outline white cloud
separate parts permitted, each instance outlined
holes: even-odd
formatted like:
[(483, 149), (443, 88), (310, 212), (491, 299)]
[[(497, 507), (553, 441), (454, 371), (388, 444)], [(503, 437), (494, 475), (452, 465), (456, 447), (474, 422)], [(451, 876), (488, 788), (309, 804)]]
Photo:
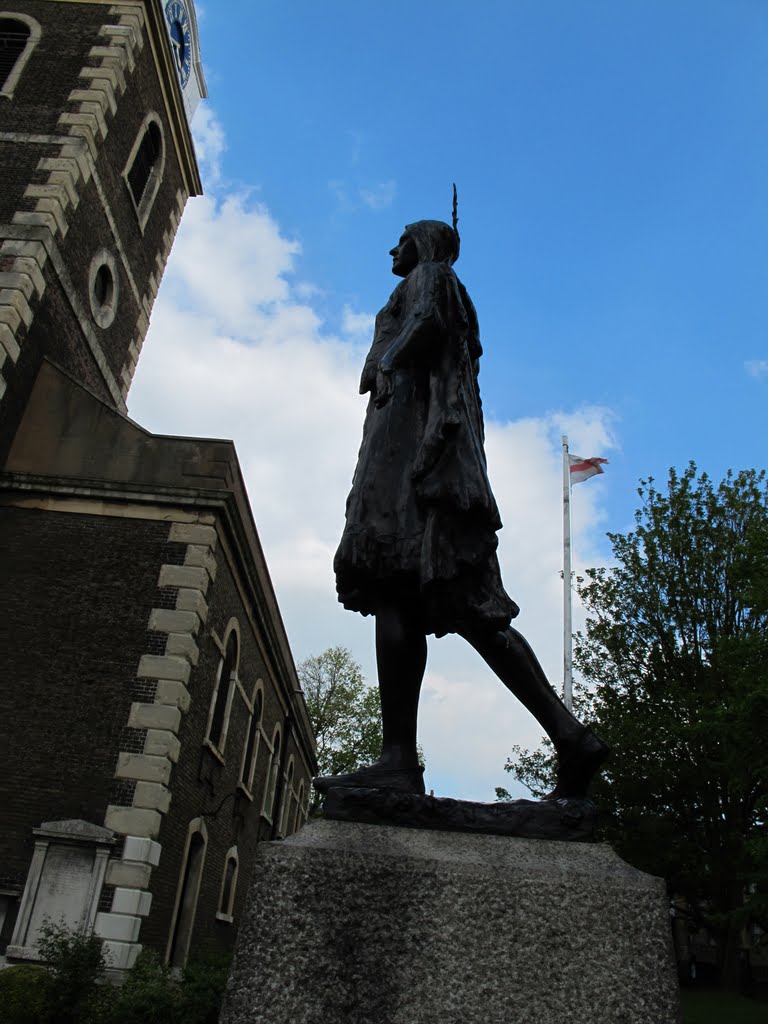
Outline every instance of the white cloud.
[(358, 338), (369, 341), (372, 337), (375, 319), (375, 314), (354, 312), (348, 305), (345, 305), (342, 313), (342, 322), (341, 329), (343, 334), (352, 338)]
[(743, 363), (748, 374), (754, 378), (761, 379), (768, 376), (768, 360), (761, 359), (759, 360), (750, 360)]
[(394, 200), (396, 193), (396, 184), (392, 179), (369, 187), (361, 188), (359, 192), (360, 197), (365, 205), (374, 210), (383, 209), (391, 205)]
[[(189, 203), (182, 221), (165, 282), (163, 299), (172, 298), (175, 308), (189, 310), (203, 316), (214, 316), (219, 328), (241, 337), (274, 337), (276, 330), (285, 326), (288, 317), (305, 321), (300, 330), (313, 329), (317, 318), (310, 306), (291, 303), (287, 276), (293, 271), (295, 258), (302, 251), (299, 242), (284, 237), (264, 206), (254, 201), (247, 192), (229, 194), (222, 201), (211, 195), (199, 197)], [(168, 303), (160, 301), (159, 309)]]
[(333, 179), (328, 182), (328, 188), (335, 198), (338, 211), (343, 212), (349, 212), (355, 208), (355, 204), (350, 196), (348, 187), (344, 181), (340, 179)]
[(314, 283), (305, 281), (300, 281), (295, 283), (292, 290), (294, 295), (301, 300), (308, 300), (321, 297), (323, 293), (322, 289)]
[(222, 173), (221, 161), (226, 148), (226, 142), (223, 128), (210, 105), (206, 102), (202, 102), (198, 107), (195, 113), (193, 127), (193, 135), (196, 153), (204, 186), (207, 190), (220, 184)]
[[(349, 647), (371, 681), (375, 680), (373, 621), (344, 611), (335, 600), (332, 559), (343, 525), (344, 506), (356, 459), (366, 399), (358, 395), (359, 370), (369, 341), (370, 315), (346, 308), (339, 312), (345, 340), (328, 332), (311, 304), (313, 286), (294, 282), (300, 248), (250, 194), (231, 194), (222, 199), (199, 198), (189, 203), (162, 286), (130, 396), (130, 415), (154, 432), (234, 438), (256, 520), (296, 661), (338, 642)], [(588, 407), (518, 421), (486, 424), (489, 470), (504, 522), (499, 551), (506, 588), (523, 609), (516, 624), (531, 642), (552, 680), (561, 675), (561, 491), (560, 432), (568, 432), (574, 452), (604, 456), (613, 444), (610, 412)], [(542, 731), (462, 640), (430, 638), (430, 659), (421, 712), (421, 741), (428, 760), (428, 784), (441, 794), (492, 800), (494, 785), (508, 783), (502, 766), (514, 743), (535, 744)], [(604, 477), (577, 488), (573, 501), (576, 568), (599, 559), (597, 534)]]
[(359, 209), (361, 204), (371, 210), (378, 211), (391, 206), (396, 195), (396, 181), (390, 180), (374, 184), (358, 185), (351, 184), (343, 179), (333, 179), (328, 182), (328, 187), (335, 198), (338, 212), (347, 213), (353, 212)]

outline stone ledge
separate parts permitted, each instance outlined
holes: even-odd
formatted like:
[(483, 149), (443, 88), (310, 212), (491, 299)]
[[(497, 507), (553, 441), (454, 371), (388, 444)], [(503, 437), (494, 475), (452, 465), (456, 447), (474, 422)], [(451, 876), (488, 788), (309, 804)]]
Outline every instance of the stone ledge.
[[(541, 876), (551, 883), (567, 880), (570, 876), (596, 879), (603, 883), (614, 883), (623, 887), (661, 894), (666, 893), (663, 880), (640, 871), (623, 861), (607, 843), (563, 843), (558, 841), (484, 834), (473, 834), (314, 819), (286, 840), (260, 844), (268, 857), (304, 855), (303, 850), (316, 851), (324, 857), (341, 853), (353, 859), (373, 857), (394, 860), (389, 870), (431, 870), (439, 862), (470, 865), (490, 871), (511, 870), (530, 879)], [(420, 867), (417, 862), (431, 862)]]

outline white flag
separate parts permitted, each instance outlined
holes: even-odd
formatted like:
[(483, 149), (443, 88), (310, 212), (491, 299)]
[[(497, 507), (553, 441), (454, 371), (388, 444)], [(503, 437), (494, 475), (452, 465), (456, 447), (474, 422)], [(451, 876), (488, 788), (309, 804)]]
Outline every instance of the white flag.
[(603, 474), (602, 464), (607, 464), (607, 459), (597, 457), (585, 458), (576, 455), (570, 454), (568, 456), (569, 461), (570, 477), (571, 484), (579, 483), (584, 481), (595, 475)]

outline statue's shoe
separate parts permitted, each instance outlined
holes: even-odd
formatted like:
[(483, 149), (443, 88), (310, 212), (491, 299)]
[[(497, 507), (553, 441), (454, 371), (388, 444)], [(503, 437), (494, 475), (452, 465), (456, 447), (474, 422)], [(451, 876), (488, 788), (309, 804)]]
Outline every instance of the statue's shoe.
[(557, 782), (554, 790), (542, 799), (548, 800), (569, 799), (582, 799), (586, 797), (590, 783), (610, 755), (610, 747), (589, 728), (585, 727), (576, 740), (558, 750), (558, 759)]
[(423, 795), (425, 791), (423, 776), (424, 768), (420, 766), (414, 769), (389, 769), (373, 765), (349, 773), (333, 776), (316, 777), (313, 781), (316, 790), (321, 793), (325, 793), (332, 788), (362, 788), (398, 791)]

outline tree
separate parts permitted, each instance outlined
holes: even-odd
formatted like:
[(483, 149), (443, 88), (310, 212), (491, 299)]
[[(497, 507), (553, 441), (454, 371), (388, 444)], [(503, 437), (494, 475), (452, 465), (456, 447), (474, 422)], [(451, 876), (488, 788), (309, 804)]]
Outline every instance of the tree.
[[(721, 981), (730, 988), (738, 984), (741, 931), (755, 925), (768, 930), (768, 497), (765, 474), (751, 471), (728, 475), (717, 487), (691, 463), (681, 475), (671, 469), (665, 494), (651, 480), (641, 482), (635, 530), (626, 534), (609, 534), (617, 566), (589, 570), (577, 588), (589, 614), (585, 634), (576, 635), (575, 662), (585, 682), (578, 688), (579, 711), (613, 747), (613, 757), (592, 792), (603, 813), (604, 835), (625, 859), (642, 869), (666, 878), (671, 896), (690, 914), (692, 931), (704, 926), (717, 943)], [(553, 753), (545, 747), (505, 766), (538, 795), (551, 785)]]
[(381, 716), (378, 690), (367, 685), (359, 665), (353, 660), (349, 651), (342, 647), (331, 647), (318, 656), (308, 658), (298, 666), (298, 673), (317, 743), (318, 770), (320, 775), (335, 775), (352, 771), (360, 764), (369, 764), (379, 757), (381, 749)]

